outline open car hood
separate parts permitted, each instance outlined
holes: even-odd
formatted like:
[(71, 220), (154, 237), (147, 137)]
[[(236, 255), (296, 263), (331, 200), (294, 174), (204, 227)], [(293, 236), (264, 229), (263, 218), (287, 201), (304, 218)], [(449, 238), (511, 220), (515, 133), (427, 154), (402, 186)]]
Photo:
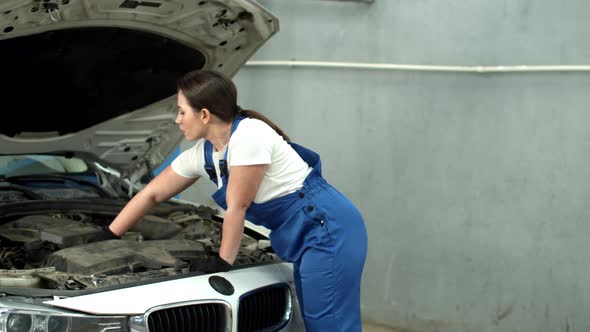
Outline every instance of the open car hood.
[(99, 0), (0, 0), (0, 70), (4, 120), (0, 122), (0, 154), (30, 154), (34, 153), (76, 155), (96, 160), (129, 176), (145, 172), (146, 161), (157, 168), (173, 151), (183, 137), (174, 123), (177, 110), (175, 81), (184, 73), (199, 68), (217, 70), (231, 77), (279, 27), (277, 18), (252, 0), (175, 0), (159, 1)]

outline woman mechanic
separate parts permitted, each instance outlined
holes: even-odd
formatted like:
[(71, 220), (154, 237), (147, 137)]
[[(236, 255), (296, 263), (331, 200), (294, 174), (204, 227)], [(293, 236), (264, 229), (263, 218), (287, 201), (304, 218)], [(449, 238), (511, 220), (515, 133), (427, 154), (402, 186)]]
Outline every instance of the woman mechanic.
[(179, 111), (175, 121), (188, 141), (195, 141), (195, 145), (182, 153), (125, 206), (107, 229), (112, 236), (119, 237), (132, 227), (154, 205), (167, 200), (186, 189), (201, 177), (208, 177), (217, 184), (218, 190), (211, 196), (225, 211), (219, 255), (200, 269), (205, 272), (221, 272), (229, 270), (239, 251), (245, 219), (271, 230), (270, 237), (273, 250), (284, 261), (293, 263), (295, 283), (299, 302), (307, 331), (361, 331), (360, 294), (361, 278), (367, 250), (367, 234), (362, 216), (350, 201), (322, 178), (319, 154), (289, 141), (289, 137), (277, 126), (258, 112), (241, 109), (237, 104), (237, 89), (230, 79), (215, 71), (197, 70), (186, 74), (177, 82)]

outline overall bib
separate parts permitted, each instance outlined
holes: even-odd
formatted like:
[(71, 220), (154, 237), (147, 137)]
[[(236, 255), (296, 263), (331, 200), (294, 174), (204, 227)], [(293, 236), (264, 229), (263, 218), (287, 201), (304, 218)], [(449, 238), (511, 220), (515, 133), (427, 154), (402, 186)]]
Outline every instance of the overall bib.
[[(367, 251), (367, 236), (363, 218), (355, 206), (343, 195), (324, 180), (321, 174), (321, 162), (318, 154), (297, 144), (288, 143), (313, 170), (306, 178), (301, 189), (293, 193), (259, 204), (253, 202), (246, 212), (246, 219), (256, 224), (270, 229), (270, 238), (272, 247), (277, 255), (284, 261), (293, 263), (295, 285), (300, 306), (307, 332), (326, 331), (361, 331), (360, 290), (362, 273)], [(211, 196), (222, 208), (227, 209), (226, 192), (228, 173), (226, 149), (224, 160), (220, 160), (220, 169), (223, 186)], [(218, 183), (213, 164), (211, 143), (207, 141), (205, 145), (205, 168), (213, 182)], [(235, 118), (232, 128), (232, 135), (243, 118)]]

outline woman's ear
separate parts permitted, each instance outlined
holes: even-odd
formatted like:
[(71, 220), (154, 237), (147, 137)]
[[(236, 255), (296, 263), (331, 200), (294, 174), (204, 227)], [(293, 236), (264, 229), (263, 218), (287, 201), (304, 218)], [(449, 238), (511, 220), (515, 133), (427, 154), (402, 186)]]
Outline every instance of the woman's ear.
[(210, 112), (207, 108), (202, 108), (200, 114), (200, 118), (203, 124), (204, 124), (208, 123), (211, 119), (211, 115), (212, 116)]

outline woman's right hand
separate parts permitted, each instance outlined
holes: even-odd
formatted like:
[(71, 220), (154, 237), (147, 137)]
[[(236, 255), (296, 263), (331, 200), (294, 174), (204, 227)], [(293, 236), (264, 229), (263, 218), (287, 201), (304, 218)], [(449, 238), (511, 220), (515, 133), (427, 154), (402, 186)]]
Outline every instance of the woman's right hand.
[(110, 240), (115, 239), (120, 239), (120, 236), (119, 236), (112, 232), (108, 226), (106, 226), (102, 228), (101, 231), (96, 237), (97, 240), (102, 241)]

